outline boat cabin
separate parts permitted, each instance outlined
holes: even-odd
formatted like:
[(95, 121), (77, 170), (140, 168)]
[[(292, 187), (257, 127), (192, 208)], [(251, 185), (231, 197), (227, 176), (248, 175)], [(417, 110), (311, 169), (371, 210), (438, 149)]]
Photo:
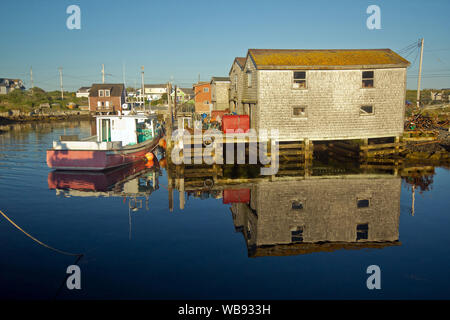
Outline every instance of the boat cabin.
[(156, 122), (157, 120), (156, 115), (150, 115), (139, 114), (135, 115), (123, 115), (119, 116), (115, 115), (107, 115), (97, 116), (96, 120), (97, 134), (97, 142), (121, 142), (123, 146), (132, 145), (144, 142), (144, 141), (153, 139), (156, 134)]

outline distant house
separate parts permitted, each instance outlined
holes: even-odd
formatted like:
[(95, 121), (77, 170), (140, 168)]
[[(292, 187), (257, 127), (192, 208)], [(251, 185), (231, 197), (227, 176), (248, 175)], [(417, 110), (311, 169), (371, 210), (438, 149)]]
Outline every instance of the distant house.
[(246, 59), (245, 57), (236, 57), (232, 65), (230, 72), (229, 71), (230, 85), (229, 97), (230, 103), (230, 111), (235, 112), (242, 114), (243, 110), (242, 98), (244, 70)]
[(199, 82), (195, 84), (194, 83), (193, 88), (195, 96), (195, 112), (200, 114), (205, 113), (209, 114), (210, 113), (212, 108), (211, 99), (211, 86), (209, 82)]
[(88, 98), (89, 96), (90, 87), (82, 87), (77, 90), (76, 95), (77, 98), (84, 97)]
[(444, 92), (442, 91), (432, 91), (430, 92), (431, 98), (431, 100), (434, 101), (441, 101), (443, 100)]
[(230, 78), (228, 77), (212, 77), (210, 84), (211, 84), (211, 92), (212, 110), (225, 110), (229, 109), (229, 100)]
[(6, 94), (12, 91), (17, 89), (24, 90), (25, 88), (22, 80), (18, 79), (0, 78), (0, 94)]
[(180, 102), (185, 103), (192, 100), (193, 101), (195, 94), (194, 95), (194, 90), (191, 88), (179, 88), (179, 93), (181, 98)]
[(281, 140), (323, 140), (356, 139), (386, 137), (399, 137), (403, 132), (403, 127), (406, 90), (406, 71), (410, 63), (390, 49), (344, 50), (288, 50), (266, 49), (249, 49), (243, 70), (242, 97), (243, 113), (249, 115), (251, 127), (257, 131), (277, 129)]
[[(144, 85), (144, 93), (147, 99), (148, 100), (152, 101), (153, 100), (157, 100), (161, 99), (163, 94), (168, 92), (167, 91), (167, 85), (165, 84), (147, 84), (149, 85)], [(138, 89), (139, 94), (140, 96), (141, 89)]]
[(124, 84), (92, 84), (89, 94), (89, 111), (104, 114), (115, 114), (120, 111), (122, 111), (122, 106), (125, 102), (125, 97), (126, 93)]

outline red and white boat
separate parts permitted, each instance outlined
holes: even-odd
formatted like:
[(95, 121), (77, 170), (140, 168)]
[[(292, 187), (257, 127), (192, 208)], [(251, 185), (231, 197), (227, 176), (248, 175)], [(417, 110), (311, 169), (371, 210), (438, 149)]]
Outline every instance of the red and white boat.
[(156, 128), (157, 120), (156, 115), (152, 114), (148, 115), (144, 114), (129, 114), (125, 115), (104, 115), (96, 117), (96, 121), (97, 135), (84, 139), (78, 140), (77, 136), (62, 136), (60, 141), (54, 141), (52, 149), (47, 150), (47, 163), (50, 168), (61, 170), (93, 170), (98, 171), (110, 169), (138, 161), (143, 159), (146, 154), (154, 150), (162, 136), (163, 132), (162, 128)]

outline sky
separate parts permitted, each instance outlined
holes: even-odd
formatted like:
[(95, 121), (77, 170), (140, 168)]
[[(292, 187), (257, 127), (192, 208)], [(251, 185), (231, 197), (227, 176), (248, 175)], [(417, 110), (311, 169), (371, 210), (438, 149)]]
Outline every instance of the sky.
[[(127, 86), (140, 86), (141, 66), (145, 67), (145, 83), (164, 83), (171, 81), (182, 87), (191, 87), (199, 78), (203, 81), (210, 80), (211, 76), (227, 76), (235, 56), (245, 56), (249, 48), (292, 49), (334, 49), (389, 48), (397, 52), (424, 37), (424, 52), (422, 88), (450, 88), (450, 1), (397, 0), (383, 1), (352, 1), (348, 0), (330, 1), (275, 0), (177, 1), (130, 0), (126, 1), (96, 0), (82, 1), (50, 0), (30, 1), (5, 1), (0, 8), (0, 37), (0, 77), (24, 79), (26, 86), (30, 86), (30, 67), (33, 71), (34, 85), (47, 90), (60, 90), (58, 67), (62, 67), (64, 89), (72, 91), (81, 87), (101, 82), (101, 64), (105, 65), (106, 83), (123, 83), (124, 78)], [(417, 89), (418, 60), (418, 46), (403, 54), (412, 64), (408, 71), (408, 89)], [(70, 15), (65, 12), (69, 5), (79, 5), (81, 12), (81, 30), (67, 29), (66, 22)], [(366, 12), (368, 5), (378, 5), (381, 13), (381, 29), (369, 30), (365, 23), (369, 16)]]

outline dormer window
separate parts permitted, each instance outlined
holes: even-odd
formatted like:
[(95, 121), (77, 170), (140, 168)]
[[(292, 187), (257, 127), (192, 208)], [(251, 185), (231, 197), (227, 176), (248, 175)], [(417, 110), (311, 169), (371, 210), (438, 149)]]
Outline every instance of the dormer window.
[(109, 97), (110, 95), (110, 90), (105, 90), (105, 97)]
[(99, 90), (99, 97), (104, 97), (104, 90)]

